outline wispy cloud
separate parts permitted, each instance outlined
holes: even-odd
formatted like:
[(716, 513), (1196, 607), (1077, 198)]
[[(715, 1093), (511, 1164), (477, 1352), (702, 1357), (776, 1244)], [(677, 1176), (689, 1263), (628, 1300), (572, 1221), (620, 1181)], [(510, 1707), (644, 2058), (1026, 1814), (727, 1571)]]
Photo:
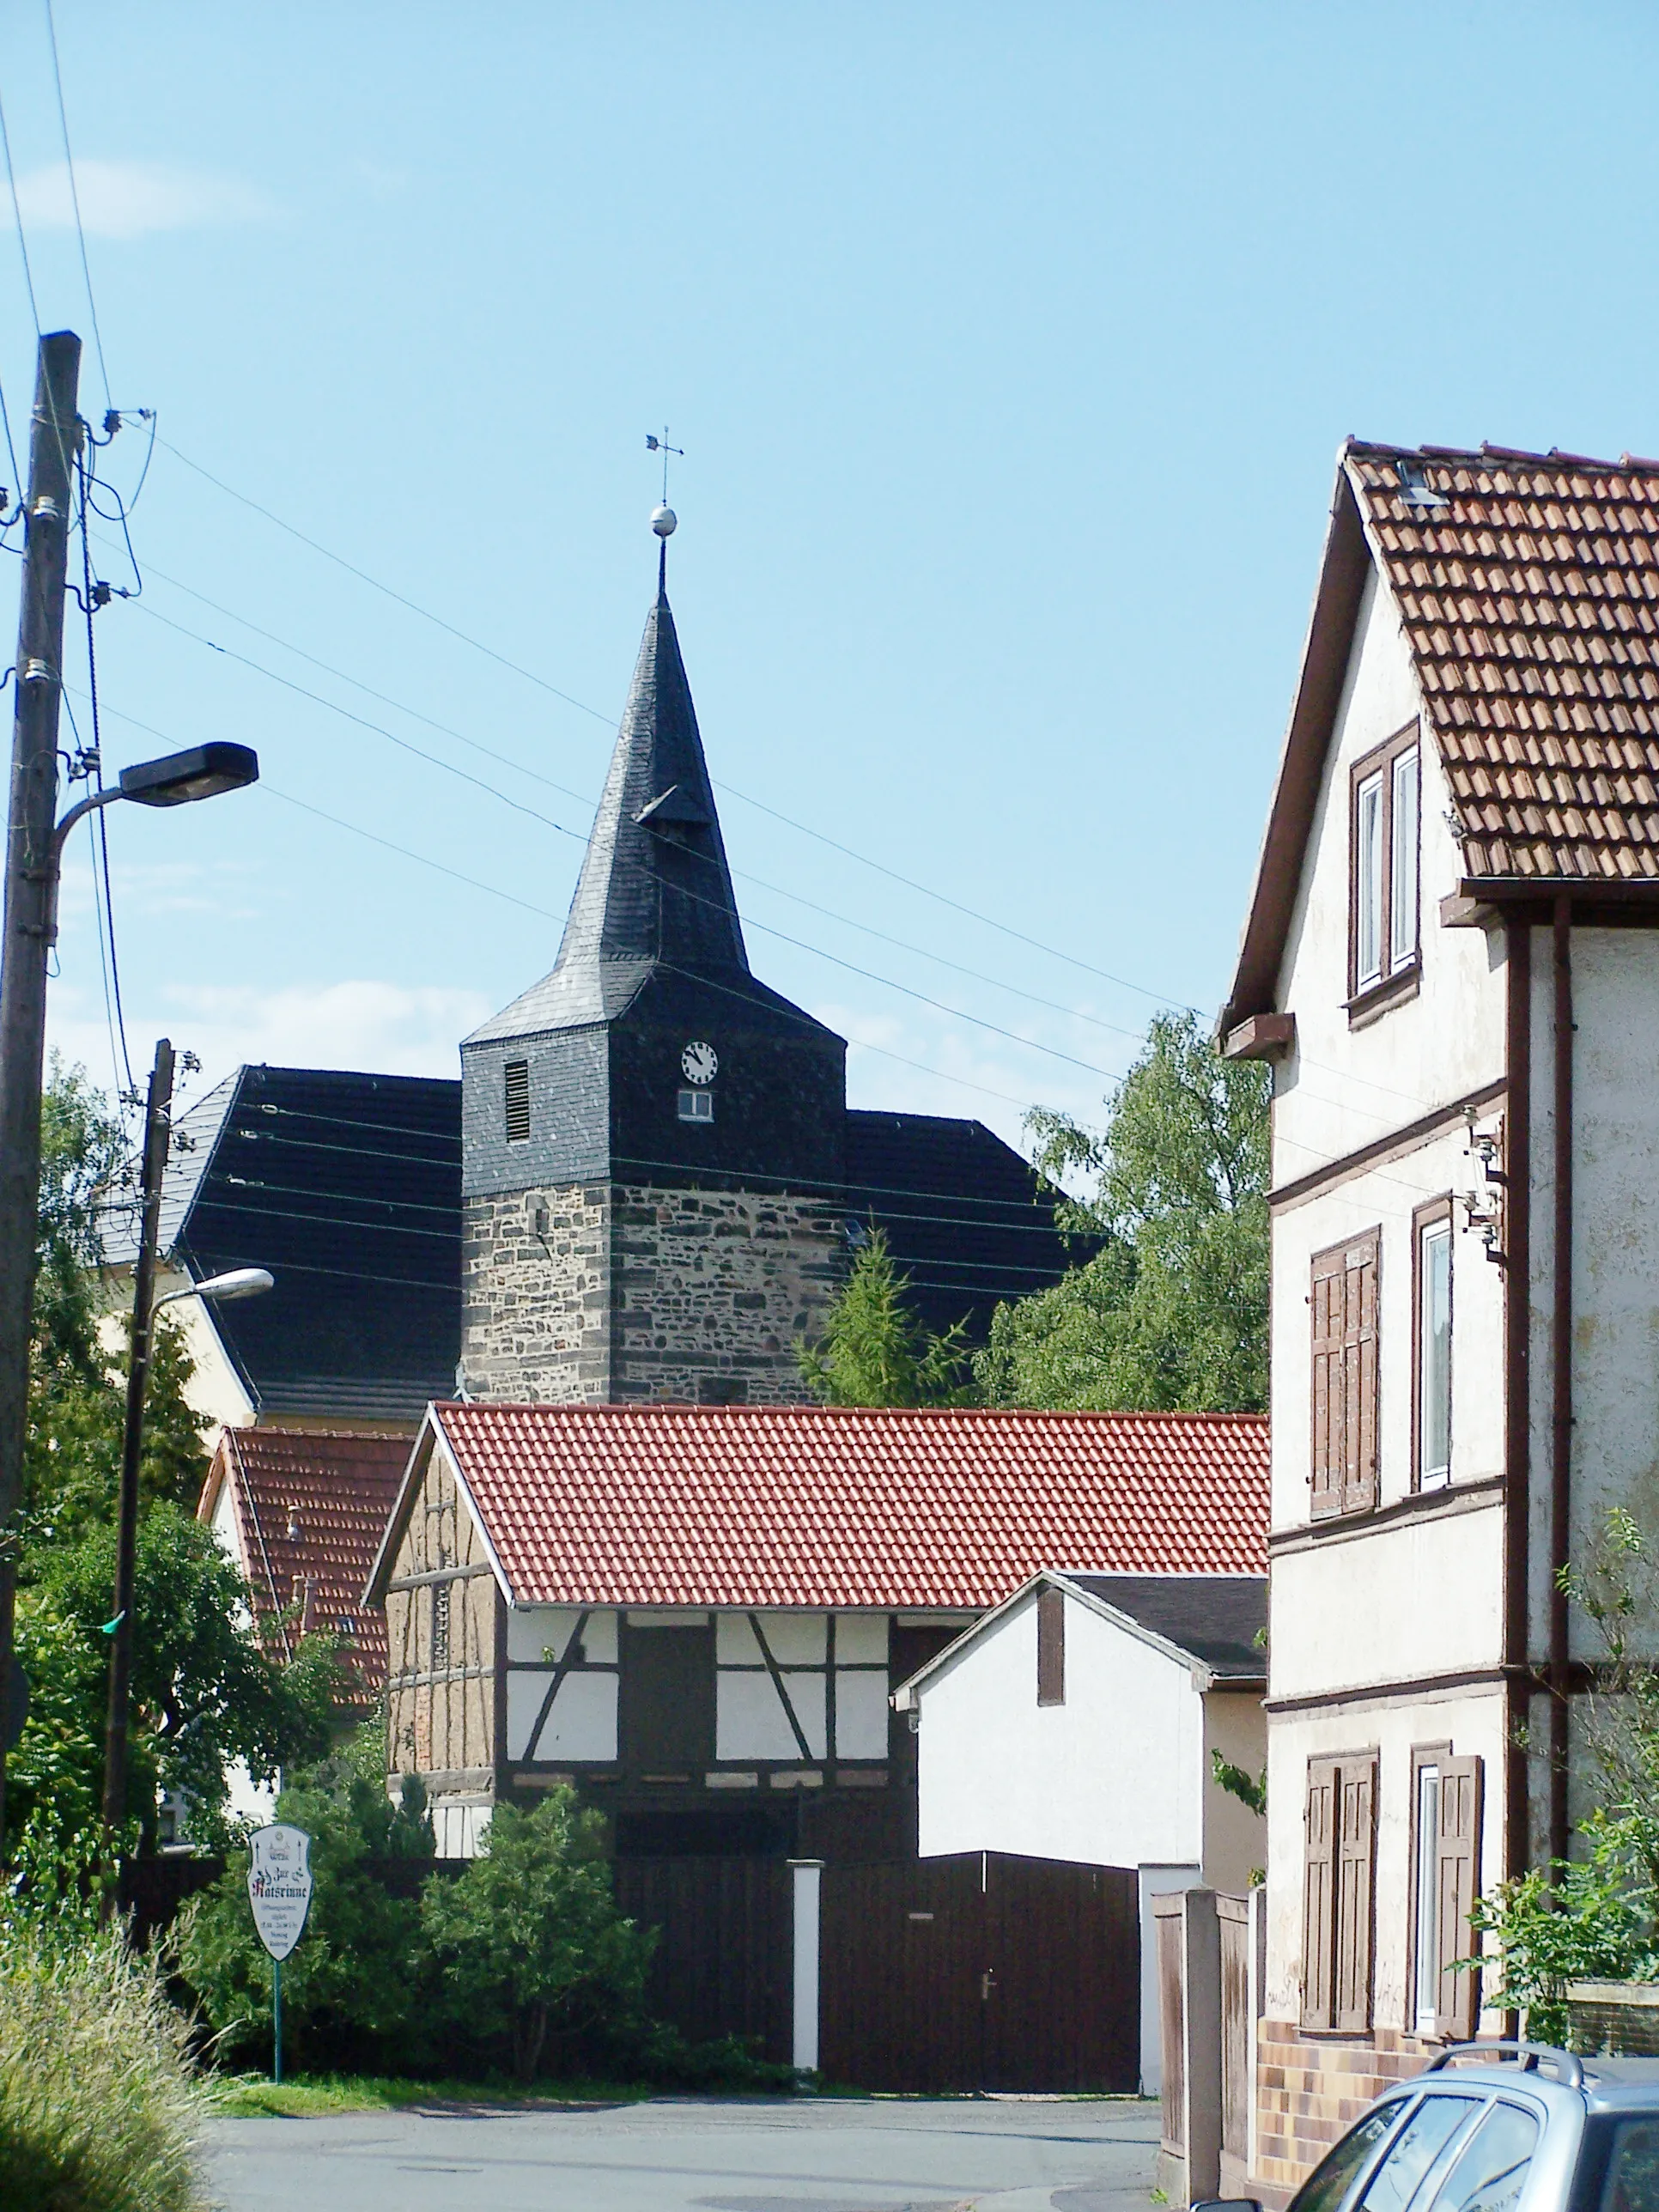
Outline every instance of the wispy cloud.
[[(269, 220), (278, 212), (276, 203), (265, 193), (236, 179), (167, 163), (78, 159), (74, 170), (83, 225), (88, 235), (124, 241), (170, 230), (238, 224)], [(68, 166), (61, 162), (30, 171), (17, 180), (18, 200), (26, 228), (73, 228), (75, 216)]]

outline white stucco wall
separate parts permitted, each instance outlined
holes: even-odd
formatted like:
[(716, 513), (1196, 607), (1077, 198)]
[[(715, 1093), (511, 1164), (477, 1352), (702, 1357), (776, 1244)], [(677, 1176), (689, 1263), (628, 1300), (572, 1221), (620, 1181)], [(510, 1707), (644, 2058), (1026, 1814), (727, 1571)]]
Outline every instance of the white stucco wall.
[[(1648, 1530), (1659, 1524), (1659, 1085), (1654, 1075), (1654, 1039), (1659, 1033), (1659, 936), (1647, 930), (1574, 928), (1571, 942), (1573, 1030), (1572, 1551), (1582, 1558), (1596, 1547), (1609, 1506), (1626, 1505)], [(1531, 1423), (1531, 1611), (1535, 1648), (1547, 1643), (1553, 1395), (1553, 1352), (1554, 1165), (1553, 946), (1551, 931), (1532, 933)], [(1575, 1607), (1571, 1620), (1574, 1656), (1603, 1656), (1595, 1627)]]
[[(1486, 1778), (1481, 1858), (1482, 1878), (1488, 1885), (1502, 1865), (1502, 1783), (1505, 1711), (1500, 1687), (1358, 1710), (1274, 1716), (1269, 1740), (1269, 1857), (1267, 2017), (1295, 2022), (1301, 2014), (1304, 1816), (1307, 1761), (1316, 1756), (1376, 1748), (1378, 1753), (1373, 2016), (1376, 2027), (1408, 2031), (1407, 1982), (1409, 1936), (1412, 1747), (1450, 1743), (1453, 1756), (1481, 1758)], [(1497, 2033), (1494, 2015), (1483, 2014), (1482, 2033)]]
[(1187, 1668), (1072, 1599), (1066, 1603), (1065, 1704), (1044, 1708), (1036, 1704), (1036, 1596), (1034, 1591), (988, 1626), (921, 1687), (919, 1744), (919, 1833), (922, 1856), (983, 1849), (1132, 1869), (1146, 1863), (1198, 1865), (1204, 1853), (1204, 1703)]
[[(205, 1431), (204, 1450), (210, 1450), (219, 1425), (246, 1426), (254, 1423), (258, 1411), (223, 1347), (206, 1306), (198, 1299), (185, 1297), (167, 1307), (161, 1319), (181, 1333), (194, 1370), (185, 1392), (186, 1401), (203, 1420)], [(102, 1282), (104, 1312), (100, 1323), (100, 1340), (112, 1355), (118, 1355), (125, 1342), (124, 1325), (131, 1310), (133, 1292), (131, 1267), (124, 1266), (106, 1270)], [(181, 1269), (162, 1266), (156, 1272), (157, 1297), (189, 1288), (191, 1278)]]

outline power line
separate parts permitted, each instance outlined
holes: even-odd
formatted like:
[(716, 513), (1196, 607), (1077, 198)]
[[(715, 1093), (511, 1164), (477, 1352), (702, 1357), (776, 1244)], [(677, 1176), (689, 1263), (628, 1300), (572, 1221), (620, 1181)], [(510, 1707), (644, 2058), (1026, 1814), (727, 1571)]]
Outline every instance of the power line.
[[(561, 783), (518, 759), (496, 750), (319, 659), (307, 650), (253, 622), (150, 564), (149, 574), (370, 697), (549, 788), (591, 809), (597, 804), (591, 796)], [(748, 883), (866, 935), (1071, 1019), (1139, 1042), (1145, 1032), (1126, 1028), (972, 968), (926, 947), (920, 946), (743, 869), (733, 867), (731, 873), (739, 881)], [(288, 680), (245, 656), (228, 655), (240, 659), (240, 664), (280, 684)], [(174, 625), (186, 636), (223, 655), (228, 650), (181, 625)], [(346, 711), (307, 690), (301, 695), (337, 713)], [(169, 620), (152, 608), (146, 610), (161, 621)]]
[(112, 408), (112, 398), (93, 288), (70, 142), (55, 23), (52, 0), (44, 0), (56, 94), (73, 214), (89, 313), (107, 409)]
[(17, 187), (9, 131), (4, 115), (3, 103), (0, 101), (0, 148), (3, 153), (15, 229), (31, 311), (32, 321), (38, 341), (41, 334), (40, 322)]
[[(1120, 988), (1127, 988), (1176, 1011), (1191, 1013), (1202, 1019), (1200, 1009), (1099, 967), (1073, 952), (1036, 939), (881, 863), (790, 816), (720, 779), (713, 779), (717, 788), (818, 842), (913, 890), (1018, 943)], [(319, 554), (422, 618), (431, 622), (463, 643), (498, 663), (532, 684), (611, 727), (612, 718), (580, 700), (388, 586), (300, 530), (266, 507), (235, 489), (163, 439), (166, 448), (187, 466), (230, 498), (245, 506)], [(1420, 1095), (1403, 1092), (1386, 1084), (1308, 1060), (1305, 1065), (1322, 1067), (1322, 1072), (1338, 1073), (1365, 1087), (1412, 1103), (1426, 1103)], [(988, 1095), (1007, 1097), (1005, 1093), (988, 1091)], [(1094, 1020), (1093, 1017), (1078, 1016), (1084, 1020)]]

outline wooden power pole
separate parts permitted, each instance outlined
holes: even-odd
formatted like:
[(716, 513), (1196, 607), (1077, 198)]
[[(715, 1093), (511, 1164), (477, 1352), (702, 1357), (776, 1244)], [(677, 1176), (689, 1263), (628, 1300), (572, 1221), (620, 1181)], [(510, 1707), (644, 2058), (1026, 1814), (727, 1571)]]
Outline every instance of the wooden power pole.
[[(21, 1504), (33, 1292), (37, 1264), (41, 1091), (52, 901), (65, 580), (73, 465), (81, 435), (76, 410), (81, 341), (69, 331), (40, 338), (32, 428), (19, 642), (13, 681), (15, 714), (4, 883), (3, 939), (0, 942), (0, 1717), (7, 1714), (11, 1687), (17, 1513)], [(4, 1838), (4, 1759), (0, 1755), (0, 1851)]]
[(118, 1504), (117, 1564), (108, 1695), (103, 1819), (107, 1836), (114, 1837), (125, 1820), (140, 1465), (144, 1407), (155, 1325), (155, 1283), (162, 1186), (168, 1155), (174, 1056), (169, 1040), (158, 1040), (148, 1088), (140, 1198), (140, 1212)]

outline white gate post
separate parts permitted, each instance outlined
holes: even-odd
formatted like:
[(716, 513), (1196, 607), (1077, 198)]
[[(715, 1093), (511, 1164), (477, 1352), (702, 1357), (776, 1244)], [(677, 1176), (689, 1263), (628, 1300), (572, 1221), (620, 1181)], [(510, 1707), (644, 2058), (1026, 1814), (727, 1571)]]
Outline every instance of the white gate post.
[(820, 1859), (794, 1859), (788, 1862), (793, 1875), (793, 2065), (800, 2071), (817, 2071), (819, 2060), (821, 1878), (824, 1862)]

